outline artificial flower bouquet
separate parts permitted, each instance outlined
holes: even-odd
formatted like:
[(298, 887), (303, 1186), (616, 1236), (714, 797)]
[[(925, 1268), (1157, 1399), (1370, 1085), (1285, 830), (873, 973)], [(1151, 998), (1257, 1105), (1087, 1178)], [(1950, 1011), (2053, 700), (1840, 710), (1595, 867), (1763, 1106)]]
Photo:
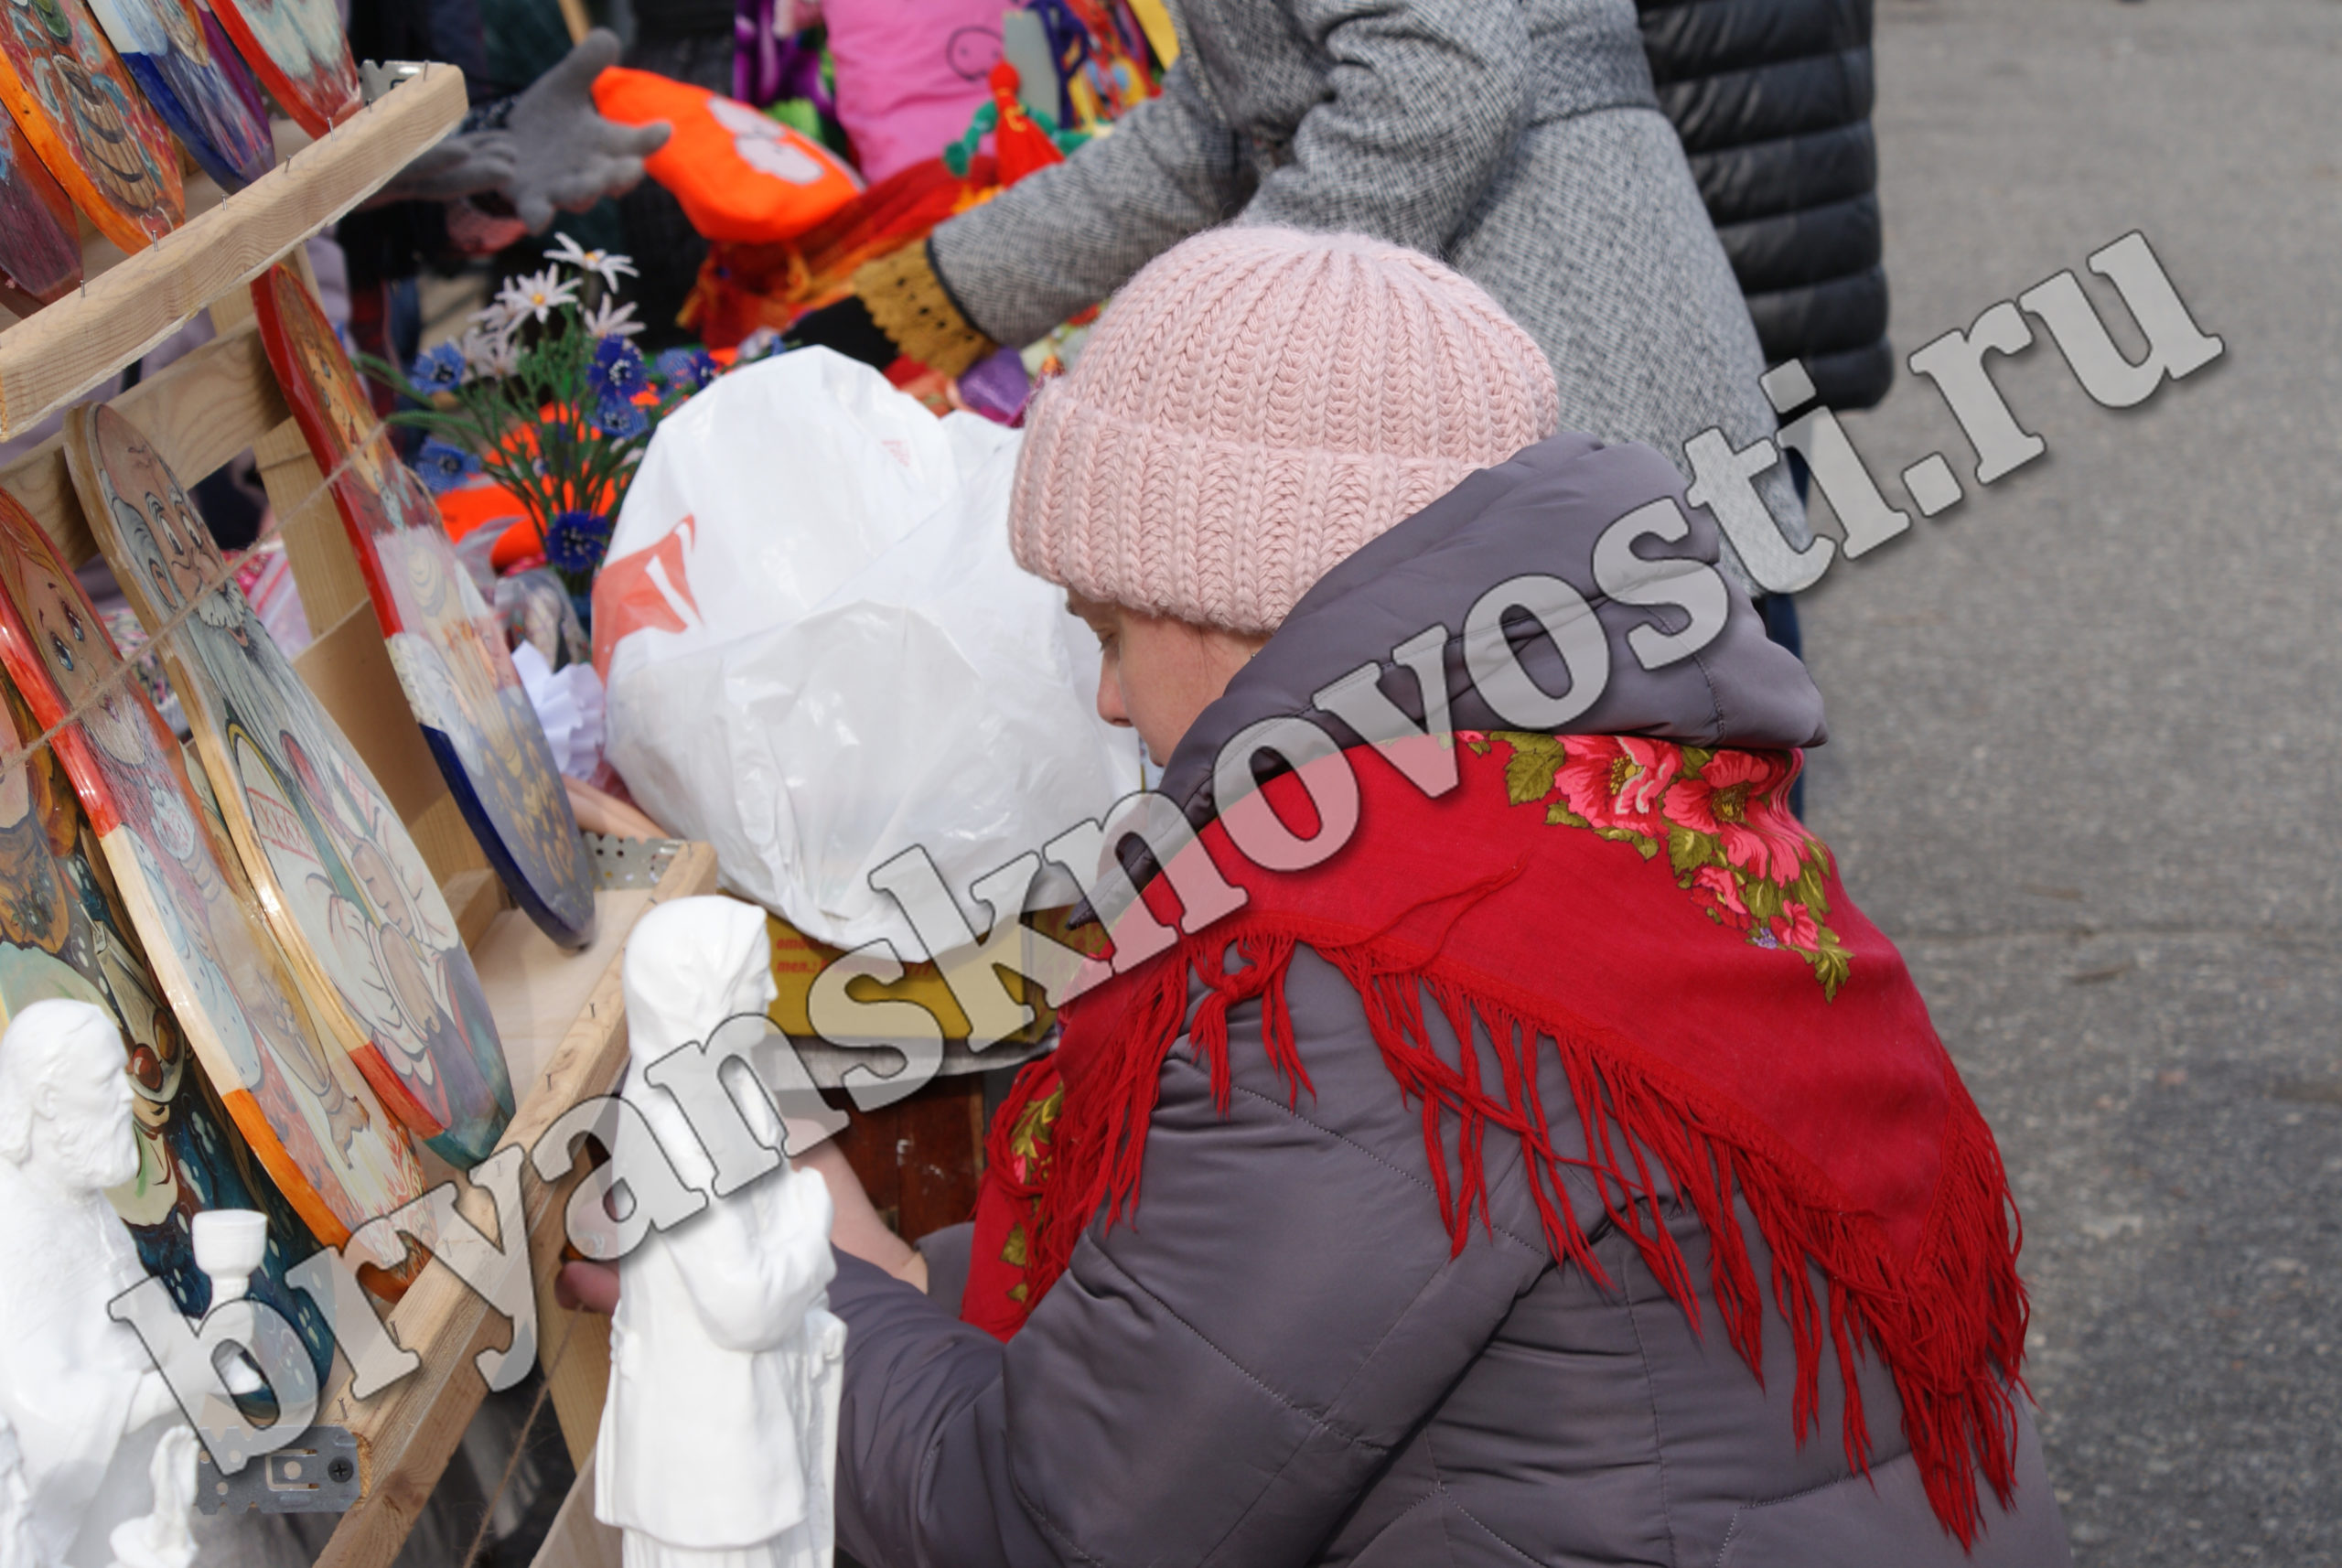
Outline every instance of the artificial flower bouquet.
[(524, 507), (550, 564), (574, 596), (586, 595), (607, 550), (618, 510), (658, 423), (721, 372), (704, 350), (671, 349), (648, 362), (628, 339), (642, 330), (632, 304), (616, 301), (620, 279), (636, 272), (628, 257), (583, 247), (565, 234), (545, 253), (546, 268), (509, 282), (492, 303), (474, 315), (461, 338), (428, 349), (405, 370), (368, 357), (363, 367), (414, 404), (392, 414), (391, 423), (422, 429), (427, 436), (413, 463), (424, 483), (442, 494), (485, 474)]

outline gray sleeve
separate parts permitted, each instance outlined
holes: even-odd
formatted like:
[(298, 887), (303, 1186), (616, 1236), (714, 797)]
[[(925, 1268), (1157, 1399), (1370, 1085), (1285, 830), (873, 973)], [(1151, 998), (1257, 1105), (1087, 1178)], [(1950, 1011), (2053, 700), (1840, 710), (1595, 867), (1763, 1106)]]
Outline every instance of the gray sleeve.
[(1517, 4), (1488, 0), (1293, 0), (1294, 19), (1329, 69), (1330, 95), (1300, 118), (1284, 161), (1262, 179), (1241, 220), (1324, 231), (1360, 231), (1436, 257), (1478, 199), (1526, 120), (1531, 63), (1530, 39)]
[(973, 1224), (963, 1222), (929, 1233), (912, 1243), (928, 1263), (928, 1295), (940, 1305), (956, 1314), (962, 1301), (970, 1268)]
[(1230, 1011), (1231, 1058), (1241, 1058), (1228, 1114), (1215, 1111), (1209, 1076), (1176, 1048), (1164, 1070), (1136, 1219), (1085, 1236), (1068, 1272), (1005, 1348), (872, 1270), (841, 1270), (832, 1305), (849, 1325), (839, 1467), (839, 1542), (858, 1560), (948, 1566), (1122, 1562), (1295, 1563), (1308, 1559), (1502, 1322), (1518, 1294), (1551, 1262), (1542, 1244), (1498, 1230), (1453, 1254), (1422, 1152), (1420, 1109), (1405, 1105), (1368, 1036), (1357, 994), (1315, 955), (1297, 955), (1288, 986), (1300, 1047), (1316, 1090), (1295, 1104), (1262, 1063), (1253, 1007)]
[(1109, 134), (1080, 146), (1065, 163), (1030, 175), (991, 200), (940, 225), (931, 235), (930, 256), (946, 289), (971, 323), (996, 342), (1022, 347), (1112, 293), (1152, 258), (1187, 237), (1231, 217), (1242, 201), (1246, 177), (1234, 135), (1203, 100), (1184, 60), (1166, 74), (1162, 93), (1123, 116)]

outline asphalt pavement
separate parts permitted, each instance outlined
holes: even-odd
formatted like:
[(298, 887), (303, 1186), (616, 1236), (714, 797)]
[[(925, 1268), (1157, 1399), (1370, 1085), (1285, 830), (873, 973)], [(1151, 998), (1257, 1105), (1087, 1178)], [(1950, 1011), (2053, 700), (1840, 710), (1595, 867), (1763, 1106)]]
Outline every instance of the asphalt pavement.
[(1899, 943), (2004, 1148), (2026, 1224), (2024, 1265), (2035, 1305), (2029, 1366), (2053, 1476), (2080, 1564), (2342, 1563), (2342, 0), (1877, 0), (1878, 139), (1896, 346), (1905, 353), (2058, 272), (2073, 268), (2131, 353), (2142, 340), (2085, 258), (2136, 229), (2223, 356), (2124, 413), (2098, 407), (2045, 338), (1993, 373), (2047, 455), (1988, 486), (1937, 392), (1907, 372), (1883, 407), (1847, 424), (1894, 501), (1902, 467), (1940, 451), (1968, 491), (1962, 502), (1832, 574), (1802, 600), (1810, 660), (1829, 703), (1832, 739), (1811, 757), (1808, 807), (1863, 906)]

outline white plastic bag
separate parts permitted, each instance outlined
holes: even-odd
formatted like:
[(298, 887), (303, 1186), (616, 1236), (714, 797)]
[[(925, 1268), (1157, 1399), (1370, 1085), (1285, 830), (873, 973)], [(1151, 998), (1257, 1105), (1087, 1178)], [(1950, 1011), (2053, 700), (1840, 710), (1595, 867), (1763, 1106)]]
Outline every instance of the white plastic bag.
[(642, 808), (677, 832), (714, 844), (726, 886), (775, 910), (807, 936), (849, 949), (885, 937), (907, 961), (927, 956), (897, 904), (868, 886), (868, 873), (904, 850), (923, 845), (981, 930), (988, 917), (966, 898), (974, 879), (1107, 808), (1139, 784), (1137, 743), (1094, 714), (1098, 651), (1056, 588), (1020, 571), (1009, 553), (1005, 511), (1020, 435), (968, 414), (937, 418), (871, 370), (820, 349), (771, 359), (724, 377), (661, 424), (625, 502), (595, 598), (596, 661), (607, 687), (608, 757)]

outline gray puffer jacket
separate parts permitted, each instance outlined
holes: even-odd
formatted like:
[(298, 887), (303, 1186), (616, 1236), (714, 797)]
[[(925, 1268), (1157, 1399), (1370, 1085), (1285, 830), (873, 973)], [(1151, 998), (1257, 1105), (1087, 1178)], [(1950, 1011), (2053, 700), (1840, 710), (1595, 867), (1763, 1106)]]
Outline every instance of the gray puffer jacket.
[[(1839, 1434), (1846, 1391), (1825, 1354), (1818, 1425), (1801, 1445), (1793, 1433), (1794, 1353), (1788, 1326), (1766, 1294), (1761, 1384), (1719, 1331), (1703, 1231), (1689, 1208), (1663, 1197), (1707, 1332), (1668, 1294), (1575, 1166), (1587, 1146), (1556, 1051), (1540, 1051), (1540, 1090), (1574, 1208), (1610, 1287), (1549, 1251), (1513, 1138), (1488, 1140), (1489, 1223), (1455, 1251), (1435, 1194), (1420, 1108), (1403, 1103), (1348, 981), (1305, 948), (1289, 969), (1285, 1002), (1313, 1090), (1295, 1102), (1261, 1046), (1257, 1003), (1231, 1009), (1230, 1110), (1217, 1112), (1208, 1072), (1176, 1046), (1163, 1068), (1134, 1217), (1111, 1228), (1094, 1221), (1061, 1277), (1006, 1346), (958, 1321), (948, 1305), (842, 1256), (830, 1303), (849, 1325), (837, 1482), (839, 1543), (869, 1568), (1064, 1564), (1673, 1565), (1677, 1568), (2053, 1568), (2069, 1560), (2032, 1423), (2021, 1402), (2014, 1508), (1982, 1498), (1984, 1529), (1971, 1557), (1938, 1525), (1901, 1431), (1896, 1386), (1874, 1359), (1859, 1389), (1875, 1444), (1867, 1477), (1853, 1472)], [(1197, 723), (1166, 768), (1166, 792), (1197, 803), (1220, 745), (1249, 723), (1309, 709), (1309, 693), (1434, 622), (1456, 628), (1480, 592), (1524, 571), (1566, 577), (1594, 604), (1614, 650), (1609, 687), (1572, 730), (1654, 735), (1701, 746), (1797, 746), (1820, 738), (1821, 702), (1800, 665), (1770, 642), (1736, 591), (1724, 630), (1699, 654), (1649, 674), (1627, 652), (1626, 631), (1660, 618), (1599, 596), (1590, 564), (1593, 541), (1616, 518), (1680, 487), (1653, 454), (1565, 435), (1472, 478), (1330, 573)], [(1449, 645), (1456, 725), (1499, 728), (1460, 671), (1460, 644)], [(1683, 551), (1715, 560), (1714, 526), (1697, 511)], [(1759, 1280), (1771, 1265), (1746, 1208), (1739, 1219)], [(1436, 1049), (1455, 1062), (1464, 1047), (1428, 1008)], [(1474, 1036), (1487, 1082), (1500, 1071), (1486, 1036)]]
[[(1775, 432), (1774, 416), (1756, 382), (1766, 365), (1739, 287), (1653, 86), (1633, 0), (1173, 0), (1183, 49), (1161, 92), (1062, 165), (1043, 170), (934, 231), (929, 255), (961, 313), (995, 341), (1021, 346), (1113, 292), (1147, 262), (1187, 236), (1227, 220), (1370, 234), (1440, 258), (1480, 285), (1539, 342), (1558, 378), (1561, 427), (1653, 446), (1683, 469), (1685, 441), (1718, 426), (1740, 447)], [(1782, 464), (1756, 478), (1769, 510), (1803, 543), (1803, 512)]]

